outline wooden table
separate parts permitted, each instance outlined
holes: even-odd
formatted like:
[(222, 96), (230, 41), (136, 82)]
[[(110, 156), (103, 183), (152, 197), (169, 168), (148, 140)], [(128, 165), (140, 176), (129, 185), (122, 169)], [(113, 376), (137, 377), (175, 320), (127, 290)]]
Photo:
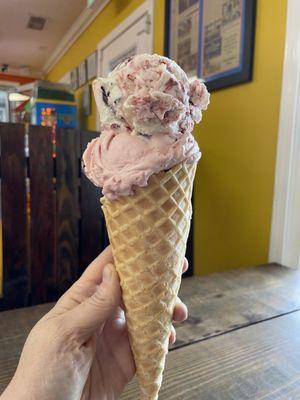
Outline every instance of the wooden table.
[[(290, 400), (300, 399), (300, 272), (273, 265), (238, 270), (202, 277), (186, 278), (183, 282), (180, 294), (189, 307), (190, 315), (187, 321), (177, 327), (177, 341), (168, 355), (164, 380), (159, 399), (186, 400), (190, 399), (201, 400)], [(4, 389), (13, 373), (23, 344), (31, 326), (52, 306), (48, 304), (40, 306), (0, 313), (0, 393)], [(127, 388), (121, 400), (134, 400), (139, 398), (135, 379)]]

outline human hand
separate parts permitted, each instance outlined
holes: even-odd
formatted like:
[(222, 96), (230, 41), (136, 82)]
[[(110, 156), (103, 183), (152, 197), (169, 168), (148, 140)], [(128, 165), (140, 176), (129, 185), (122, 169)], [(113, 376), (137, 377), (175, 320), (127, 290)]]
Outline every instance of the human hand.
[[(118, 399), (126, 384), (134, 377), (135, 367), (130, 347), (121, 297), (121, 292), (117, 273), (113, 265), (113, 257), (109, 246), (90, 264), (81, 277), (59, 300), (52, 310), (41, 319), (34, 327), (30, 333), (24, 346), (16, 373), (8, 387), (1, 397), (1, 400), (36, 400), (113, 400)], [(174, 321), (181, 322), (187, 318), (187, 307), (178, 299), (173, 314)], [(175, 330), (173, 326), (170, 335), (170, 342), (175, 343)], [(186, 258), (183, 264), (183, 273), (189, 267)]]

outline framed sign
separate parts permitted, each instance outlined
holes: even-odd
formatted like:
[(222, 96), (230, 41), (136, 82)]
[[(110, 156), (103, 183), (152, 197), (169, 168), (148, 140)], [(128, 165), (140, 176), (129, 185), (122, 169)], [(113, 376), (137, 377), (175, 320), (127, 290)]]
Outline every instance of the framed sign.
[(86, 60), (85, 60), (81, 62), (78, 67), (78, 83), (79, 87), (85, 84), (87, 80), (86, 62)]
[(83, 113), (85, 116), (89, 116), (91, 112), (91, 86), (88, 82), (83, 88), (82, 95), (82, 107)]
[[(139, 7), (134, 11), (121, 23), (112, 31), (98, 44), (97, 51), (98, 62), (97, 63), (98, 71), (97, 75), (100, 77), (106, 77), (115, 67), (117, 65), (125, 59), (136, 54), (143, 53), (153, 53), (153, 12), (154, 4), (153, 0), (145, 0), (140, 7)], [(97, 114), (96, 119), (96, 124), (97, 130), (100, 130), (100, 120)]]
[(120, 24), (112, 31), (99, 43), (97, 48), (98, 54), (98, 76), (105, 76), (113, 70), (113, 68), (125, 59), (130, 56), (141, 53), (152, 53), (153, 49), (153, 11), (154, 5), (153, 0), (145, 0), (143, 4), (134, 11)]
[(86, 59), (87, 63), (87, 80), (90, 80), (96, 77), (97, 73), (97, 51), (95, 51)]
[(111, 71), (119, 64), (126, 59), (137, 54), (137, 44), (133, 44), (133, 45), (131, 48), (127, 49), (124, 51), (117, 54), (115, 58), (112, 58), (109, 62), (109, 70)]
[(199, 33), (199, 14), (200, 4), (199, 0), (167, 0), (166, 4), (167, 8), (166, 13), (166, 27), (167, 31), (165, 36), (166, 38), (166, 55), (178, 63), (187, 74), (190, 77), (197, 75), (198, 61)]
[(77, 90), (78, 88), (78, 69), (77, 67), (72, 70), (71, 69), (70, 75), (70, 79), (71, 87), (73, 90)]
[(253, 59), (255, 14), (256, 0), (168, 0), (166, 16), (167, 20), (166, 54), (173, 59), (187, 72), (188, 76), (198, 76), (204, 80), (210, 91), (249, 81), (252, 79), (252, 67)]
[(68, 71), (59, 81), (59, 83), (63, 83), (63, 84), (71, 86), (71, 71)]

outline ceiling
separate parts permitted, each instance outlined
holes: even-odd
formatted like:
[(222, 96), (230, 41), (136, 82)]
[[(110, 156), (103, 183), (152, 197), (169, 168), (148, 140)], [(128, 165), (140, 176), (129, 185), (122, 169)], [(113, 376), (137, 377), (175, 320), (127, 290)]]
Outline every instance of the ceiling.
[[(9, 73), (19, 73), (23, 75), (31, 75), (39, 76), (45, 63), (60, 41), (72, 24), (86, 7), (86, 0), (0, 0), (0, 65), (9, 64)], [(31, 16), (47, 18), (43, 31), (27, 29), (27, 25), (28, 21)]]

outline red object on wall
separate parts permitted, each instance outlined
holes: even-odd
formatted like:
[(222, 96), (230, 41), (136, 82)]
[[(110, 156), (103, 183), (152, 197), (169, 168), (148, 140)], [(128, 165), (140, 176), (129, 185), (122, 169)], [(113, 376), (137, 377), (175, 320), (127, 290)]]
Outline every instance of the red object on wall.
[(34, 82), (34, 81), (38, 79), (33, 77), (28, 77), (15, 75), (3, 73), (0, 73), (0, 80), (16, 82), (23, 84)]

